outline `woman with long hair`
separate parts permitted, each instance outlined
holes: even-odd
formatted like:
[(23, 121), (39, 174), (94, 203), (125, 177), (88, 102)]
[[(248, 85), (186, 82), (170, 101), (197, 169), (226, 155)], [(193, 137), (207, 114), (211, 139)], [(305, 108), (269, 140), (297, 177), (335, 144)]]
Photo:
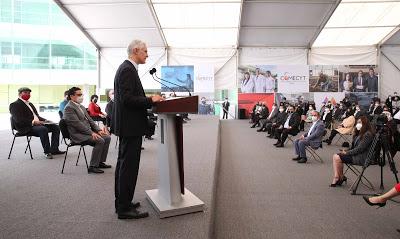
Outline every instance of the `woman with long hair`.
[(241, 83), (241, 93), (253, 93), (254, 91), (255, 85), (253, 80), (250, 76), (250, 74), (249, 72), (245, 72), (244, 74), (244, 78)]
[(339, 153), (333, 155), (333, 170), (334, 176), (332, 182), (330, 186), (332, 187), (341, 186), (343, 182), (347, 182), (347, 178), (343, 174), (343, 164), (345, 163), (357, 165), (364, 165), (366, 159), (369, 151), (370, 145), (373, 139), (374, 132), (368, 119), (366, 116), (362, 116), (358, 119), (354, 130), (352, 146), (349, 150), (343, 150)]

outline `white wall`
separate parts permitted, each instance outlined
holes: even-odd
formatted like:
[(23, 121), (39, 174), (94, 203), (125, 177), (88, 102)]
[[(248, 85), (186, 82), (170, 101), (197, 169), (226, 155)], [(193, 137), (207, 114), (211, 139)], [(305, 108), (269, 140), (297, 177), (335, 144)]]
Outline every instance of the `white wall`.
[(381, 54), (379, 61), (382, 81), (381, 79), (380, 88), (381, 93), (380, 97), (384, 99), (390, 94), (393, 95), (393, 92), (397, 92), (400, 93), (400, 72), (393, 64), (389, 62), (392, 61), (400, 69), (400, 46), (381, 46), (381, 52), (387, 56), (391, 60), (389, 61), (387, 58)]

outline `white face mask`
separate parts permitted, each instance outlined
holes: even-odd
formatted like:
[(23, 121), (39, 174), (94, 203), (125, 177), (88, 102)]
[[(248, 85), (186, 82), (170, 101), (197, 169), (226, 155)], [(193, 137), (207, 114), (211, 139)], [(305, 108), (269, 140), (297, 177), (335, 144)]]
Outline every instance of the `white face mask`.
[(312, 116), (312, 121), (315, 122), (318, 120), (317, 116)]
[(356, 128), (359, 132), (361, 130), (362, 126), (362, 124), (361, 123), (357, 123), (356, 126)]
[(279, 111), (282, 112), (285, 110), (282, 108), (280, 108)]
[(83, 96), (79, 96), (77, 99), (77, 103), (82, 104), (83, 100)]
[(313, 108), (311, 107), (309, 107), (309, 110), (313, 110)]

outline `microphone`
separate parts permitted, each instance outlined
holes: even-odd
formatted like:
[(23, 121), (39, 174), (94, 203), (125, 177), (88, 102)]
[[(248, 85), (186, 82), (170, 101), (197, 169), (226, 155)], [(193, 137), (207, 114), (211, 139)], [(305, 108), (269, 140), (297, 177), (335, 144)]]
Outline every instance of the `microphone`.
[(150, 71), (151, 76), (152, 75), (154, 74), (159, 80), (164, 81), (171, 84), (179, 87), (185, 89), (188, 93), (190, 97), (191, 95), (191, 93), (189, 89), (184, 86), (176, 84), (177, 83), (170, 82), (164, 79), (159, 78), (155, 73), (156, 73), (156, 69), (154, 68), (153, 67)]
[(149, 72), (151, 75), (154, 81), (155, 81), (166, 87), (171, 90), (174, 94), (176, 97), (176, 93), (173, 89), (159, 81), (155, 79), (153, 74), (154, 74), (156, 70), (155, 69), (155, 68), (151, 69)]

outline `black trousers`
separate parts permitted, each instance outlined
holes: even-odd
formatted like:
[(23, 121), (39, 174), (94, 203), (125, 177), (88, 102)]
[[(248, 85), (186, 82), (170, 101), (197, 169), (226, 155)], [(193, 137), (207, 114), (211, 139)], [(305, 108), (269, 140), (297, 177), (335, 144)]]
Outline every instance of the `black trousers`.
[[(31, 133), (35, 136), (36, 136), (40, 137), (41, 143), (45, 154), (56, 152), (58, 151), (60, 132), (59, 126), (55, 124), (48, 124), (44, 125), (32, 126)], [(48, 132), (49, 133), (50, 131), (52, 133), (51, 140), (51, 144), (50, 144)]]
[(289, 134), (293, 135), (293, 136), (297, 134), (297, 131), (294, 129), (280, 128), (282, 129), (276, 129), (275, 133), (275, 137), (278, 138), (278, 142), (284, 144)]
[(120, 142), (119, 146), (118, 159), (116, 167), (115, 176), (115, 206), (118, 212), (121, 212), (129, 210), (129, 206), (133, 200), (137, 179), (139, 168), (141, 151), (142, 141), (142, 136), (135, 136), (131, 137), (120, 137)]
[(223, 115), (223, 119), (228, 119), (228, 115), (226, 110), (224, 108)]

